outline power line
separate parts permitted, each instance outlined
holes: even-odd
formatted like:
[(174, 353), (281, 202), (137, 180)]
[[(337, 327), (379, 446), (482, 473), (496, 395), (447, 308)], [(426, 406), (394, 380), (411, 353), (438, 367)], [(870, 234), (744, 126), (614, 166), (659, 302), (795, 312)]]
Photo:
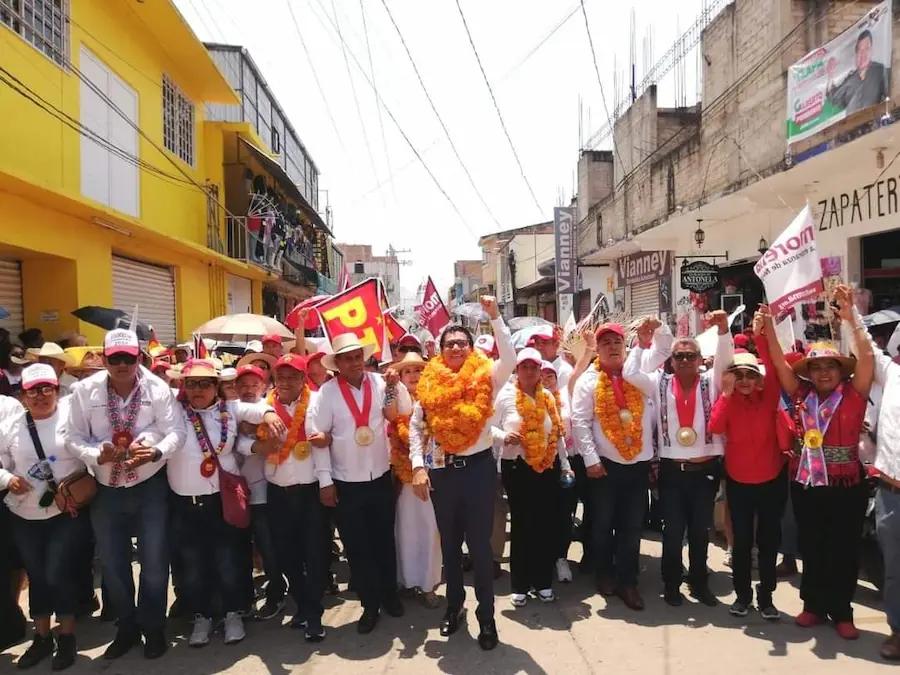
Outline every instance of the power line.
[[(347, 48), (341, 32), (338, 16), (334, 0), (331, 0), (331, 5), (334, 16), (334, 25), (340, 39), (343, 56), (353, 98), (367, 153), (375, 180), (379, 180), (377, 169), (363, 118), (347, 53)], [(385, 207), (384, 199), (382, 194), (382, 203)]]
[(496, 82), (502, 82), (506, 79), (526, 62), (559, 30), (579, 11), (579, 5), (575, 4), (569, 12), (531, 49), (513, 66), (506, 71)]
[(191, 7), (198, 20), (208, 32), (209, 36), (213, 39), (215, 37), (214, 32), (207, 23), (205, 19), (195, 5), (193, 0), (187, 0)]
[[(375, 92), (377, 100), (389, 117), (408, 146), (442, 195), (450, 205), (463, 224), (472, 236), (478, 237), (453, 200), (441, 184), (420, 153), (410, 139), (389, 107), (381, 96), (376, 86), (367, 75), (353, 52), (348, 48), (347, 52), (366, 81)], [(337, 32), (335, 26), (322, 5), (322, 0), (316, 0), (323, 14), (332, 24), (332, 28)], [(318, 14), (313, 12), (314, 16), (325, 26)], [(343, 38), (338, 31), (338, 38), (343, 42)]]
[[(580, 6), (584, 19), (585, 28), (592, 57), (592, 59), (600, 90), (601, 98), (604, 110), (610, 127), (613, 125), (606, 99), (593, 42), (584, 0), (580, 0)], [(613, 148), (624, 173), (625, 165), (619, 152), (618, 145), (614, 141)]]
[(437, 108), (425, 84), (421, 74), (401, 31), (388, 5), (386, 0), (381, 0), (391, 22), (395, 29), (407, 55), (425, 96), (429, 103), (458, 161), (476, 194), (487, 212), (498, 227), (502, 229), (501, 224), (491, 210), (457, 149), (448, 129)]
[(499, 120), (500, 124), (509, 144), (516, 162), (520, 170), (523, 179), (534, 202), (539, 212), (543, 215), (543, 210), (527, 177), (514, 144), (508, 131), (492, 88), (483, 66), (479, 55), (467, 23), (459, 0), (455, 1), (471, 47), (489, 93)]
[(290, 0), (285, 0), (289, 12), (291, 16), (294, 28), (306, 57), (315, 82), (326, 109), (327, 114), (334, 131), (337, 139), (345, 155), (348, 154), (341, 135), (332, 112), (331, 107), (326, 96), (317, 71), (312, 60), (311, 54), (307, 46), (292, 6)]
[[(359, 0), (360, 11), (362, 20), (371, 79), (374, 84), (376, 80), (374, 65), (370, 43), (365, 10), (363, 0)], [(381, 107), (379, 106), (376, 98), (375, 106), (377, 112), (380, 131), (388, 171), (389, 179), (392, 175), (392, 166), (388, 149), (384, 127)], [(396, 203), (397, 197), (393, 181), (389, 181), (391, 184), (392, 193)]]

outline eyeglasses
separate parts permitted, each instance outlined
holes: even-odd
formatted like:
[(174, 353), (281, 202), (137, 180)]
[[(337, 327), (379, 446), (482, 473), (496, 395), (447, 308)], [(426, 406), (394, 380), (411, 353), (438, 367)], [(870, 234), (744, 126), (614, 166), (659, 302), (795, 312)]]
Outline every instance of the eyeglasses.
[(184, 387), (186, 390), (197, 389), (209, 389), (217, 387), (217, 381), (210, 379), (194, 379), (188, 378), (184, 380)]
[(402, 345), (397, 348), (398, 353), (407, 353), (412, 352), (421, 353), (421, 349), (417, 346), (407, 345)]
[(124, 353), (119, 353), (107, 356), (107, 362), (111, 365), (115, 366), (122, 365), (133, 365), (137, 363), (137, 356)]
[(460, 339), (456, 340), (447, 340), (444, 344), (444, 348), (449, 350), (454, 349), (466, 349), (470, 347), (468, 340), (464, 339)]
[(739, 381), (742, 380), (755, 380), (761, 376), (754, 371), (748, 370), (737, 370), (732, 372), (734, 372), (735, 380)]
[(34, 399), (40, 396), (46, 397), (57, 391), (57, 387), (50, 385), (42, 385), (24, 390), (24, 393), (27, 398)]
[(695, 352), (677, 352), (672, 354), (672, 358), (676, 361), (695, 361), (699, 356), (699, 354)]

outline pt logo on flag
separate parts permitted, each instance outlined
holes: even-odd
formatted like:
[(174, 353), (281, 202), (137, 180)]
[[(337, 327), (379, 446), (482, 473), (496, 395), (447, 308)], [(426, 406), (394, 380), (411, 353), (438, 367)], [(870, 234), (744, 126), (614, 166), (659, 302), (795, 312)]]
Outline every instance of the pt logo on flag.
[(380, 360), (384, 354), (385, 332), (385, 324), (382, 312), (380, 280), (371, 278), (317, 305), (323, 328), (330, 342), (338, 335), (346, 333), (354, 333), (364, 345), (371, 344), (377, 347), (374, 356)]
[(820, 261), (816, 245), (814, 224), (808, 203), (775, 241), (755, 265), (754, 270), (757, 276), (762, 280), (773, 316), (779, 316), (792, 306), (816, 297), (824, 289)]

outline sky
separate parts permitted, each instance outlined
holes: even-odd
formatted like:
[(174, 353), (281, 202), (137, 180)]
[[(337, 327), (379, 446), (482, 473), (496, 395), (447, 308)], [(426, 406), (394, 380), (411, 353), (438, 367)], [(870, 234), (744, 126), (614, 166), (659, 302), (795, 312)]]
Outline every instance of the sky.
[[(246, 46), (320, 171), (320, 210), (330, 203), (336, 242), (373, 245), (374, 253), (383, 255), (389, 245), (402, 251), (401, 286), (411, 295), (430, 274), (443, 295), (453, 282), (453, 261), (480, 258), (479, 236), (552, 219), (553, 207), (569, 203), (573, 195), (579, 147), (605, 121), (624, 91), (633, 35), (637, 80), (694, 21), (708, 0), (588, 0), (584, 2), (603, 87), (598, 82), (580, 3), (576, 0), (186, 0), (174, 1), (200, 39)], [(449, 142), (422, 89), (390, 16), (397, 24), (453, 144)], [(695, 53), (684, 59), (685, 103), (696, 102)], [(674, 71), (659, 84), (659, 105), (675, 104)], [(464, 27), (460, 6), (503, 120), (502, 125)]]

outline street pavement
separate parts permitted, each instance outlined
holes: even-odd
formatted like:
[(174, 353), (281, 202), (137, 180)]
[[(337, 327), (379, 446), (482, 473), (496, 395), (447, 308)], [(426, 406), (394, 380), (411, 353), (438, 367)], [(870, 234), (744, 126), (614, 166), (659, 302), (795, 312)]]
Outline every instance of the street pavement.
[[(726, 609), (734, 598), (722, 548), (710, 545), (711, 587), (723, 604), (712, 609), (690, 600), (681, 608), (671, 608), (662, 601), (659, 572), (660, 542), (650, 538), (643, 540), (641, 586), (648, 607), (642, 612), (629, 611), (617, 598), (605, 599), (595, 593), (591, 576), (576, 574), (573, 584), (558, 584), (559, 601), (547, 605), (532, 599), (526, 607), (515, 609), (510, 605), (508, 565), (496, 586), (496, 611), (500, 645), (493, 652), (482, 652), (475, 639), (474, 592), (468, 587), (468, 628), (445, 640), (436, 629), (444, 609), (427, 609), (414, 600), (406, 600), (406, 615), (398, 620), (384, 614), (372, 635), (359, 636), (354, 625), (362, 610), (354, 596), (346, 592), (326, 600), (327, 639), (318, 645), (305, 644), (300, 632), (289, 629), (286, 616), (266, 623), (247, 623), (247, 638), (239, 645), (225, 646), (219, 633), (205, 649), (187, 647), (188, 621), (177, 621), (170, 624), (171, 650), (158, 661), (145, 661), (139, 649), (112, 663), (99, 658), (113, 635), (113, 627), (94, 618), (82, 621), (78, 628), (79, 660), (69, 673), (200, 675), (211, 673), (401, 673), (566, 673), (716, 674), (769, 673), (878, 673), (895, 667), (880, 660), (878, 649), (888, 631), (878, 594), (871, 586), (861, 583), (856, 596), (856, 622), (863, 635), (856, 643), (841, 640), (830, 625), (805, 630), (794, 625), (792, 617), (801, 610), (797, 576), (779, 584), (775, 603), (787, 616), (779, 624), (766, 623), (755, 612), (745, 619), (731, 618)], [(14, 659), (26, 649), (24, 644), (0, 654), (0, 672), (12, 672)], [(569, 557), (580, 559), (580, 545), (573, 544)], [(41, 663), (33, 672), (50, 671), (49, 663)]]

